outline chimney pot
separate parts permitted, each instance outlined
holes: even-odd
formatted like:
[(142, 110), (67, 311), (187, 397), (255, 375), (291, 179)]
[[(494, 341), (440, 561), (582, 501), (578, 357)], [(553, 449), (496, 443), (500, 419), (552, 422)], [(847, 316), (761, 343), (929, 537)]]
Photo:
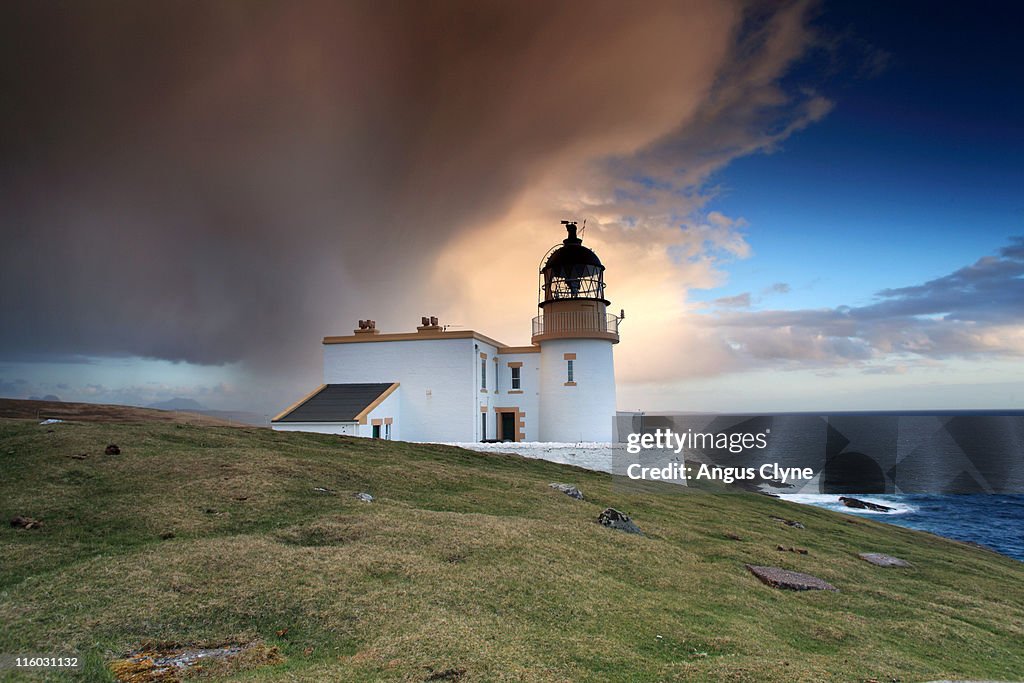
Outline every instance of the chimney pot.
[(367, 319), (360, 319), (358, 322), (358, 329), (354, 330), (355, 333), (371, 334), (375, 334), (377, 333), (375, 321)]

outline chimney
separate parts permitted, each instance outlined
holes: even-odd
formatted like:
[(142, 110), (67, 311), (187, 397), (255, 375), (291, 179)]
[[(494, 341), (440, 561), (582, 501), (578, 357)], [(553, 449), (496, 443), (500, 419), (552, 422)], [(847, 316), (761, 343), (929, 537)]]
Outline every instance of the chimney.
[(417, 327), (417, 332), (422, 333), (442, 332), (442, 329), (436, 316), (423, 316), (421, 319), (421, 325)]
[(375, 335), (380, 333), (376, 328), (376, 322), (373, 320), (364, 320), (360, 319), (358, 322), (358, 329), (353, 330), (355, 334), (362, 334)]

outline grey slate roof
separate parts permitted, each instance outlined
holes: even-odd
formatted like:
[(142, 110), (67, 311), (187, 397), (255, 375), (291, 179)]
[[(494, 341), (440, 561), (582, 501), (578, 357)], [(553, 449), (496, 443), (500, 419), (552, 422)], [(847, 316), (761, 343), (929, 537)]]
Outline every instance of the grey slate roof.
[(328, 384), (280, 417), (273, 420), (273, 422), (351, 422), (356, 420), (358, 415), (391, 387), (393, 383), (379, 383)]

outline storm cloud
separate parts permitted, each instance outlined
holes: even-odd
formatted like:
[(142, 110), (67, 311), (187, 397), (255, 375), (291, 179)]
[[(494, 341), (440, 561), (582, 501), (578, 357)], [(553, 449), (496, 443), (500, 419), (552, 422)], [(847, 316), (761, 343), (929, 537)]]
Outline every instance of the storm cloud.
[[(707, 1), (646, 3), (640, 8), (617, 2), (268, 3), (176, 2), (18, 3), (7, 8), (0, 32), (0, 72), (6, 95), (0, 118), (0, 224), (3, 232), (0, 358), (19, 360), (95, 356), (152, 358), (203, 364), (239, 363), (254, 373), (316, 375), (316, 341), (324, 334), (346, 333), (363, 316), (406, 330), (425, 312), (464, 316), (483, 329), (511, 330), (505, 318), (472, 291), (481, 273), (519, 273), (498, 284), (526, 288), (516, 311), (530, 312), (535, 260), (557, 236), (553, 223), (563, 216), (589, 217), (588, 241), (615, 250), (608, 267), (628, 261), (637, 274), (663, 271), (664, 298), (646, 297), (651, 310), (683, 307), (687, 286), (710, 286), (722, 278), (719, 263), (748, 255), (741, 218), (706, 212), (712, 174), (736, 157), (768, 150), (826, 114), (832, 105), (806, 85), (784, 90), (780, 79), (820, 40), (808, 27), (810, 4)], [(620, 268), (619, 302), (653, 286)], [(625, 353), (626, 377), (643, 375), (644, 355)]]

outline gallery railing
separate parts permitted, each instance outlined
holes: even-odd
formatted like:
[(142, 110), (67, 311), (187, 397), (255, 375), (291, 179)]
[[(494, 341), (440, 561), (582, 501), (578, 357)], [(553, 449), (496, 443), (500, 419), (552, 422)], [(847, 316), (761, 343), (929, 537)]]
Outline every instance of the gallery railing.
[(532, 333), (534, 337), (543, 336), (569, 337), (579, 333), (583, 337), (588, 333), (599, 333), (603, 336), (607, 335), (617, 340), (620, 317), (610, 314), (594, 311), (553, 311), (534, 317)]

